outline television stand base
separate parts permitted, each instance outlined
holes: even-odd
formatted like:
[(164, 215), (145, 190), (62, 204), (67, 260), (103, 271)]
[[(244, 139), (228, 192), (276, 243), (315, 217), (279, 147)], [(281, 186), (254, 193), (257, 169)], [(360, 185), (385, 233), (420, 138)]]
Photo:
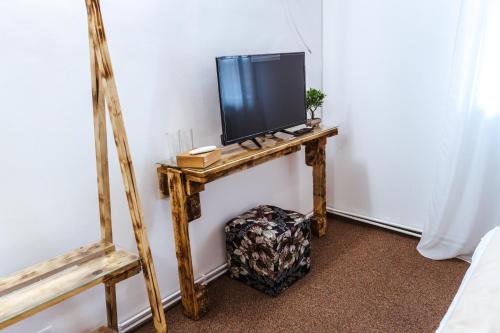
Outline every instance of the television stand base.
[[(255, 139), (257, 138), (250, 138), (252, 139), (248, 139), (247, 141), (249, 140), (253, 142), (259, 149), (262, 149), (262, 145), (258, 142), (259, 141)], [(245, 147), (241, 144), (245, 141), (237, 143), (244, 148), (247, 148)]]
[(258, 142), (259, 141), (255, 139), (257, 138), (252, 138), (251, 140), (257, 147), (262, 148), (262, 145)]

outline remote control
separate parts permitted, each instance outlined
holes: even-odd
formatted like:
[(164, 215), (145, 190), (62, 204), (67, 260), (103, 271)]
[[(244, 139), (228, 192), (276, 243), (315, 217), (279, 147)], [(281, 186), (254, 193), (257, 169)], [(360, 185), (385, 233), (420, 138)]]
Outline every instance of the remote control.
[(314, 129), (311, 127), (306, 127), (302, 128), (291, 133), (293, 133), (293, 135), (298, 136), (311, 132)]
[(206, 147), (202, 147), (194, 149), (190, 151), (189, 152), (190, 155), (195, 155), (209, 152), (213, 151), (218, 148), (215, 146), (204, 146)]

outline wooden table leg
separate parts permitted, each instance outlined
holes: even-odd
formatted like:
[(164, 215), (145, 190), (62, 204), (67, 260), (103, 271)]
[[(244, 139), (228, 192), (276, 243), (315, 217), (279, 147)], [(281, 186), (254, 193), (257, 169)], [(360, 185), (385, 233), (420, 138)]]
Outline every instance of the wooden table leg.
[(326, 153), (325, 155), (326, 138), (321, 138), (306, 144), (306, 164), (313, 167), (313, 198), (314, 214), (311, 227), (314, 235), (318, 237), (323, 237), (326, 233), (327, 228), (326, 209)]
[(186, 316), (194, 320), (198, 320), (207, 310), (207, 296), (205, 287), (201, 285), (195, 284), (193, 270), (188, 227), (189, 221), (189, 212), (188, 210), (189, 198), (186, 192), (186, 183), (181, 171), (174, 169), (168, 169), (168, 176), (172, 220), (176, 245), (176, 252), (178, 264), (178, 270), (180, 287), (182, 300), (183, 312)]

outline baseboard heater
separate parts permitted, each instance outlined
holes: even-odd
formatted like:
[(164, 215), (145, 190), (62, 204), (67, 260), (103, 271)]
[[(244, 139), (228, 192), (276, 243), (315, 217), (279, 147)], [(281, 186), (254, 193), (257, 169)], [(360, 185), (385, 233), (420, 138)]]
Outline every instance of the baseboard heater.
[(327, 206), (327, 212), (332, 215), (336, 216), (340, 216), (345, 218), (354, 220), (360, 222), (365, 223), (383, 228), (401, 233), (419, 238), (421, 238), (422, 234), (422, 230), (400, 225), (395, 223), (385, 221), (365, 216), (344, 211), (328, 207)]
[[(327, 212), (330, 214), (365, 223), (420, 238), (422, 233), (422, 230), (415, 229), (384, 221), (364, 216), (343, 211), (329, 207), (327, 207)], [(148, 307), (132, 317), (119, 324), (119, 332), (124, 333), (129, 332), (152, 318), (151, 309)], [(224, 264), (203, 275), (195, 281), (199, 283), (207, 284), (219, 277), (227, 272), (227, 264)], [(180, 290), (177, 291), (163, 299), (162, 303), (165, 310), (169, 309), (178, 303), (181, 299)], [(306, 215), (308, 217), (312, 216), (312, 212)]]

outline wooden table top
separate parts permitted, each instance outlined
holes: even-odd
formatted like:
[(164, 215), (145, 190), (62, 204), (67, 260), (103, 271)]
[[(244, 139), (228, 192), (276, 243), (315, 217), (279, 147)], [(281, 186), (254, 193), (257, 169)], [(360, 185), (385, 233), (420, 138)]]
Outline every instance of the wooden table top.
[(333, 136), (338, 134), (338, 127), (321, 127), (315, 129), (311, 132), (301, 136), (296, 137), (280, 132), (271, 137), (258, 137), (257, 139), (263, 148), (257, 148), (254, 143), (247, 141), (244, 145), (232, 144), (221, 148), (221, 160), (205, 168), (182, 168), (177, 166), (174, 160), (159, 162), (161, 168), (173, 168), (182, 170), (182, 172), (193, 177), (204, 178), (223, 172), (226, 170), (233, 169), (252, 161), (262, 159), (277, 153), (295, 147), (299, 147), (293, 151), (299, 150), (301, 145), (319, 138)]

